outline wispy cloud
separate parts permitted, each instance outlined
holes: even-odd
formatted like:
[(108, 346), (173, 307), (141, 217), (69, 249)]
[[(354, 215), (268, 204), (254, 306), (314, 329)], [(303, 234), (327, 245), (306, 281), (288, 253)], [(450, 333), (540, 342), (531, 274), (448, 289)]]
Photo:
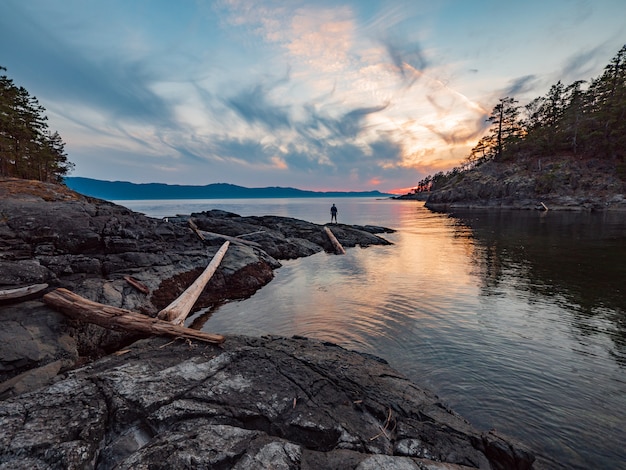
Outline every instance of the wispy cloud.
[(524, 75), (526, 76), (519, 77), (509, 82), (505, 88), (501, 90), (500, 94), (504, 97), (506, 96), (511, 97), (536, 89), (537, 77), (534, 75)]
[(257, 123), (262, 125), (269, 130), (274, 130), (280, 128), (287, 128), (291, 126), (288, 106), (278, 106), (268, 101), (268, 89), (261, 85), (257, 85), (253, 89), (240, 92), (235, 96), (226, 100), (227, 105), (233, 108), (240, 117), (250, 124)]

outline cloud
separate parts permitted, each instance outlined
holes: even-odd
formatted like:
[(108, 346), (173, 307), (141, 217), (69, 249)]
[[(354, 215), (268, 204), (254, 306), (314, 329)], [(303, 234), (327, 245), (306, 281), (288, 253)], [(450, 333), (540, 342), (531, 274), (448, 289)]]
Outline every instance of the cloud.
[(501, 96), (502, 98), (507, 96), (511, 97), (528, 92), (533, 90), (537, 87), (538, 83), (538, 77), (532, 74), (519, 77), (509, 82), (509, 85), (500, 91)]
[(418, 43), (410, 43), (410, 47), (401, 42), (396, 40), (387, 39), (382, 41), (396, 72), (401, 76), (402, 80), (407, 86), (411, 86), (419, 76), (419, 73), (423, 73), (429, 65)]
[(281, 128), (287, 128), (291, 127), (291, 120), (289, 114), (289, 107), (285, 106), (278, 106), (268, 102), (268, 90), (266, 86), (259, 84), (250, 89), (241, 92), (225, 101), (237, 114), (250, 124), (260, 124), (270, 130), (275, 130)]
[(388, 103), (383, 105), (354, 109), (346, 113), (338, 120), (334, 122), (331, 126), (336, 132), (336, 137), (355, 138), (360, 133), (363, 128), (365, 118), (369, 115), (383, 111), (388, 107)]
[(560, 79), (566, 82), (574, 81), (582, 78), (587, 79), (593, 78), (590, 75), (597, 66), (598, 57), (604, 48), (604, 47), (600, 45), (596, 47), (578, 52), (567, 59), (561, 71), (561, 75)]
[[(20, 43), (19, 54), (10, 51), (8, 59), (9, 73), (14, 69), (19, 75), (25, 72), (19, 56), (29, 56), (29, 67), (31, 72), (29, 88), (47, 95), (62, 96), (65, 101), (84, 104), (88, 103), (108, 112), (115, 118), (152, 119), (156, 116), (167, 116), (168, 110), (159, 97), (152, 93), (149, 87), (150, 78), (139, 62), (98, 62), (97, 58), (77, 50), (58, 36), (50, 32), (47, 24), (23, 17), (23, 12), (16, 8), (10, 11), (11, 15), (0, 15), (0, 41), (10, 44)], [(14, 15), (23, 21), (16, 21)]]
[(298, 10), (292, 17), (285, 35), (286, 39), (284, 46), (288, 51), (292, 59), (296, 60), (310, 70), (314, 70), (318, 73), (335, 73), (347, 69), (353, 61), (352, 50), (355, 40), (354, 36), (355, 26), (351, 10), (345, 7), (330, 9), (307, 8)]

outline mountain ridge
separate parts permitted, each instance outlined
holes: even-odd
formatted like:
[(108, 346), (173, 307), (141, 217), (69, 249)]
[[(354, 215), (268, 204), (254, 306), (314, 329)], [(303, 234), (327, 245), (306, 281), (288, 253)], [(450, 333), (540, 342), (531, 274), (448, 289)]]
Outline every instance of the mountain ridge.
[(375, 191), (318, 191), (302, 190), (297, 188), (276, 186), (257, 188), (249, 188), (228, 183), (213, 183), (205, 185), (173, 185), (162, 183), (135, 183), (123, 181), (110, 181), (81, 177), (67, 177), (63, 179), (67, 187), (87, 196), (108, 200), (176, 199), (206, 199), (285, 198), (312, 197), (390, 197), (391, 194)]

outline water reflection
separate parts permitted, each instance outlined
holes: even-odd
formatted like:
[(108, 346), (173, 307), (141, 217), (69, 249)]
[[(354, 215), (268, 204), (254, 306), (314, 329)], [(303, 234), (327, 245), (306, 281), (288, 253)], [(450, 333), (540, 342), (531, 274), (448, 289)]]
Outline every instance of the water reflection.
[[(331, 341), (343, 346), (384, 357), (395, 368), (420, 385), (433, 389), (442, 399), (481, 430), (492, 429), (520, 439), (541, 454), (553, 456), (570, 468), (616, 468), (625, 461), (626, 383), (624, 379), (624, 304), (623, 293), (626, 221), (618, 214), (577, 214), (521, 212), (472, 212), (449, 215), (432, 213), (420, 203), (364, 200), (341, 201), (340, 211), (348, 223), (385, 225), (399, 230), (387, 236), (394, 246), (349, 249), (346, 257), (321, 253), (307, 258), (285, 262), (270, 284), (245, 301), (228, 303), (207, 314), (204, 330), (218, 333), (300, 335)], [(274, 209), (269, 201), (235, 208), (230, 200), (227, 206), (213, 206), (242, 214), (275, 213), (308, 220), (327, 217), (328, 201), (281, 201)]]
[(499, 211), (465, 211), (452, 214), (459, 224), (458, 230), (465, 236), (469, 228), (477, 246), (472, 257), (482, 281), (481, 293), (488, 296), (502, 294), (501, 285), (527, 291), (533, 296), (549, 297), (555, 303), (564, 305), (571, 314), (571, 323), (580, 342), (587, 345), (589, 335), (609, 333), (614, 345), (610, 353), (622, 366), (626, 366), (626, 299), (624, 288), (626, 277), (626, 230), (625, 215), (620, 213), (519, 212)]

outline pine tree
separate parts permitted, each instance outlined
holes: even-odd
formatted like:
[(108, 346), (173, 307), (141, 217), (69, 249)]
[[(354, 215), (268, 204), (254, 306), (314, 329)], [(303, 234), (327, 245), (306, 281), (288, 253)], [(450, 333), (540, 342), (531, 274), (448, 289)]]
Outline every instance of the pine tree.
[[(0, 80), (0, 176), (6, 176), (55, 182), (61, 182), (64, 175), (71, 171), (74, 165), (68, 161), (64, 148), (64, 144), (58, 132), (53, 133), (49, 131), (44, 107), (40, 105), (37, 99), (29, 94), (25, 88), (16, 86), (6, 75), (1, 75)], [(3, 66), (0, 70), (7, 71)]]
[(519, 112), (519, 107), (515, 105), (518, 101), (510, 97), (506, 97), (499, 100), (499, 104), (496, 105), (487, 121), (492, 123), (491, 140), (495, 148), (495, 159), (501, 159), (505, 151), (510, 149), (516, 142), (520, 135), (521, 127), (518, 120)]

